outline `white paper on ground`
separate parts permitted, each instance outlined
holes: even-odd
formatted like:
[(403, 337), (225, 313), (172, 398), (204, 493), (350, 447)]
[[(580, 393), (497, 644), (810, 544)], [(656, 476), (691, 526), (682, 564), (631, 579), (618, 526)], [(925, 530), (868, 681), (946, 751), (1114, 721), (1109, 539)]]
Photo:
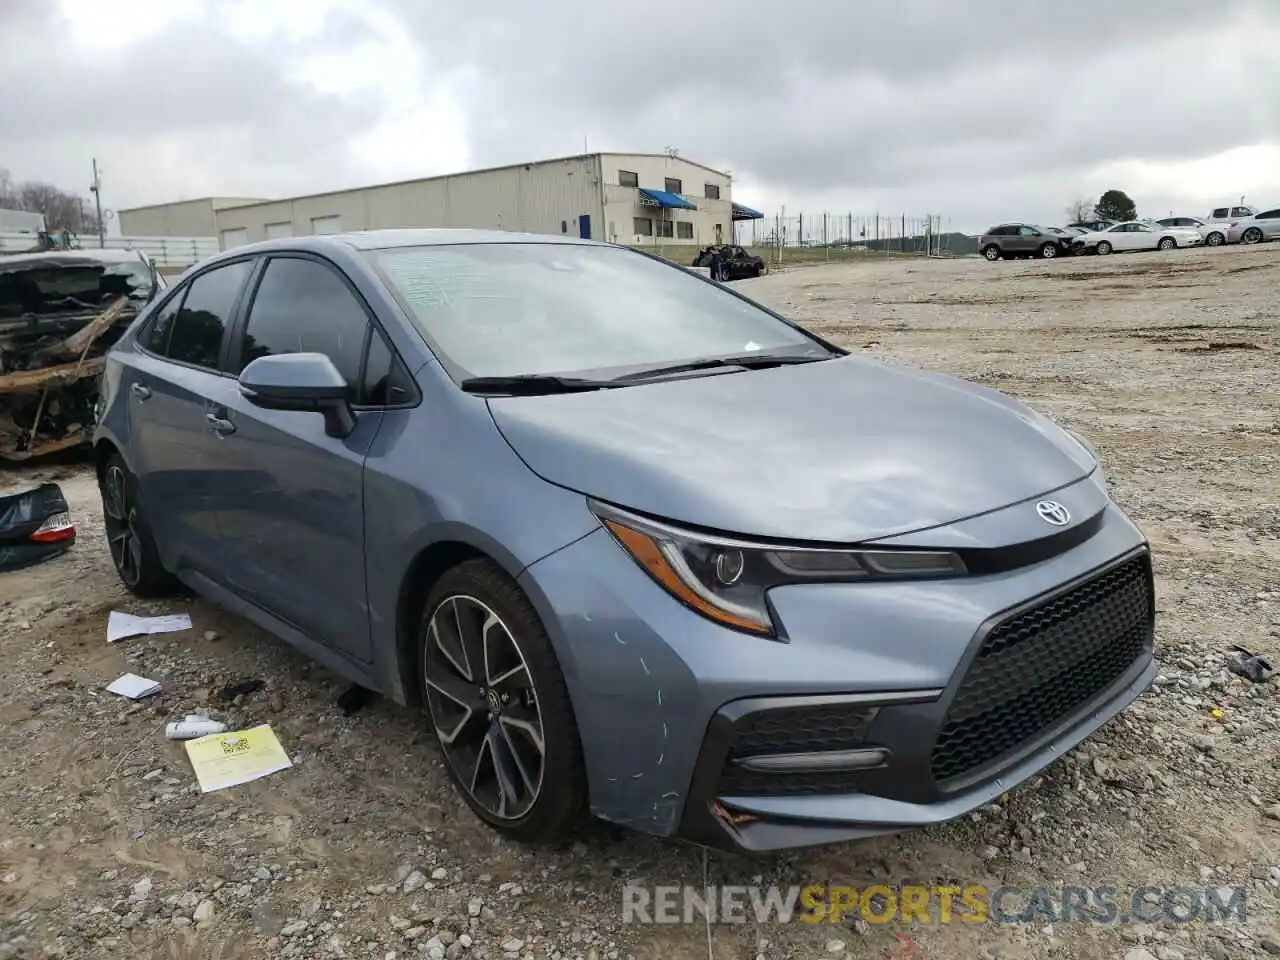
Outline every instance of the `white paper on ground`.
[(126, 673), (106, 687), (107, 691), (134, 700), (140, 699), (158, 692), (161, 688), (161, 683), (130, 673)]
[(134, 636), (175, 632), (191, 629), (192, 623), (188, 614), (147, 617), (140, 617), (112, 610), (109, 617), (107, 632), (108, 644)]

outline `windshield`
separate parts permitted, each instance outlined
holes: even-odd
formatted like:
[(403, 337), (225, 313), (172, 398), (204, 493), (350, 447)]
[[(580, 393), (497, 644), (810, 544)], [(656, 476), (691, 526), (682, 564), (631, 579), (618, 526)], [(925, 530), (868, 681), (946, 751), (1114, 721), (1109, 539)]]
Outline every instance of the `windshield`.
[(369, 251), (368, 256), (409, 308), (422, 333), (466, 378), (630, 370), (707, 358), (759, 353), (829, 354), (820, 344), (762, 310), (685, 270), (625, 249), (571, 244), (492, 243), (409, 247)]

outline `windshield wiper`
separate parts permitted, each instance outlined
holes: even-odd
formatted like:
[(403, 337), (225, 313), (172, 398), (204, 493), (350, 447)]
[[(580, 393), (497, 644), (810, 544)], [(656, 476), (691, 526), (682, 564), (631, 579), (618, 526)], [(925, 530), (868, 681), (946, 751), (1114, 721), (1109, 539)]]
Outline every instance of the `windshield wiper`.
[(791, 354), (754, 354), (737, 357), (710, 358), (637, 371), (614, 378), (618, 381), (634, 381), (678, 373), (691, 372), (706, 369), (727, 368), (762, 369), (775, 366), (799, 364), (831, 359), (835, 355)]
[(578, 392), (611, 388), (619, 385), (612, 381), (536, 374), (523, 374), (504, 376), (474, 377), (462, 380), (460, 386), (463, 391), (469, 393), (488, 393), (522, 395), (536, 395)]

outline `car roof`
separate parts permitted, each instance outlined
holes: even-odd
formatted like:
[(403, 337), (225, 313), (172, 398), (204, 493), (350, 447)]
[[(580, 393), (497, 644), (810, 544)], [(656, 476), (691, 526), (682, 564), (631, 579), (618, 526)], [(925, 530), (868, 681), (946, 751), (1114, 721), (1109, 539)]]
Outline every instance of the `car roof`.
[(423, 228), (419, 229), (386, 229), (272, 239), (240, 245), (223, 252), (216, 259), (281, 249), (322, 251), (342, 245), (357, 250), (378, 250), (424, 246), (438, 246), (468, 244), (550, 244), (605, 247), (615, 245), (559, 234), (541, 234), (522, 232), (457, 228)]

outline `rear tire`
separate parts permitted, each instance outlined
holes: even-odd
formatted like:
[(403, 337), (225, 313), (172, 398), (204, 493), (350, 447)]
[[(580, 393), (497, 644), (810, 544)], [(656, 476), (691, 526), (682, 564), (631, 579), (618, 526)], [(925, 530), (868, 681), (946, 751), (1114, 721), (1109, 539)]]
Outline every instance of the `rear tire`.
[(983, 257), (990, 262), (994, 262), (1002, 257), (999, 247), (992, 243), (981, 250)]
[(451, 781), (476, 816), (508, 839), (527, 844), (556, 844), (566, 839), (584, 818), (587, 808), (587, 783), (579, 735), (566, 684), (548, 635), (531, 603), (515, 582), (489, 559), (467, 560), (442, 575), (428, 595), (419, 629), (419, 688)]
[(113, 564), (122, 583), (129, 592), (138, 597), (149, 599), (169, 596), (181, 591), (181, 583), (162, 565), (159, 552), (138, 501), (136, 481), (120, 455), (114, 452), (108, 459), (99, 476), (99, 487), (103, 505), (104, 523)]
[(1160, 240), (1158, 244), (1158, 249), (1162, 251), (1173, 250), (1177, 245), (1176, 240), (1170, 237), (1165, 237)]

